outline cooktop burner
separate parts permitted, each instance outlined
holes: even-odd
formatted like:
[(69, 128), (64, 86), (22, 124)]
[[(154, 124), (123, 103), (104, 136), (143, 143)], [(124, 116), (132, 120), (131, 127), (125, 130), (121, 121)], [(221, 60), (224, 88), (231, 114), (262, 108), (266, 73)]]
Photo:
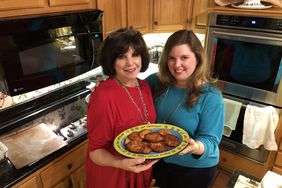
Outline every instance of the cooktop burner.
[(86, 116), (76, 121), (71, 123), (67, 126), (60, 129), (60, 133), (62, 134), (65, 139), (66, 142), (69, 143), (74, 140), (87, 133), (86, 122)]

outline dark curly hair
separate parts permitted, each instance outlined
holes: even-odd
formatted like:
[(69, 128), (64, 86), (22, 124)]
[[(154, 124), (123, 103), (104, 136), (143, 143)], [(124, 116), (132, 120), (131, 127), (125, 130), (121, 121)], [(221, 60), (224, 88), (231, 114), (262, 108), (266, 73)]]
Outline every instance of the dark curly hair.
[(98, 57), (98, 61), (99, 61), (103, 69), (103, 73), (108, 76), (114, 76), (116, 73), (114, 66), (115, 61), (118, 56), (127, 52), (130, 46), (134, 49), (136, 53), (141, 55), (142, 62), (142, 66), (140, 72), (145, 72), (147, 69), (149, 65), (149, 53), (145, 42), (143, 38), (141, 33), (132, 29), (127, 29), (123, 28), (111, 33), (103, 42), (101, 46), (100, 53)]

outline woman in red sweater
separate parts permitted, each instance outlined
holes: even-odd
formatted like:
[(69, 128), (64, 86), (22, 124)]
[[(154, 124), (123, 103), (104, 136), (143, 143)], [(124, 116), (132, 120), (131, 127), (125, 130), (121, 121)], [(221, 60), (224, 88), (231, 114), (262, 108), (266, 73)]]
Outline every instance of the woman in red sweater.
[(149, 187), (152, 179), (151, 168), (156, 161), (146, 162), (143, 158), (133, 159), (125, 158), (117, 153), (113, 146), (113, 141), (118, 134), (127, 129), (138, 125), (156, 122), (156, 116), (150, 87), (146, 81), (137, 79), (138, 74), (147, 70), (149, 63), (149, 56), (146, 45), (142, 37), (141, 33), (130, 29), (121, 29), (110, 34), (104, 41), (100, 56), (100, 61), (103, 69), (103, 73), (110, 77), (100, 84), (91, 95), (87, 113), (88, 143), (87, 170), (87, 186), (93, 188), (144, 188)]

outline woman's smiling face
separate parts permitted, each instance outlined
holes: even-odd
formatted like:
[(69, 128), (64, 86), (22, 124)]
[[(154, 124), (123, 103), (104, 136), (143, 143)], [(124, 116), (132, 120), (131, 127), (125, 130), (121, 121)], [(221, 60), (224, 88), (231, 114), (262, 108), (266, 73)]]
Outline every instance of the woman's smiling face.
[(136, 53), (135, 50), (131, 47), (130, 46), (128, 50), (125, 54), (121, 54), (116, 58), (115, 65), (116, 75), (119, 80), (123, 82), (121, 83), (128, 83), (130, 84), (132, 82), (136, 83), (136, 80), (137, 76), (140, 72), (142, 66), (142, 62), (141, 55)]
[(172, 48), (169, 54), (168, 59), (167, 65), (170, 72), (174, 77), (176, 80), (176, 86), (179, 87), (186, 87), (188, 80), (188, 79), (193, 73), (195, 69), (197, 64), (197, 60), (195, 56), (194, 52), (191, 51), (190, 47), (186, 44), (181, 44), (183, 45), (179, 45)]

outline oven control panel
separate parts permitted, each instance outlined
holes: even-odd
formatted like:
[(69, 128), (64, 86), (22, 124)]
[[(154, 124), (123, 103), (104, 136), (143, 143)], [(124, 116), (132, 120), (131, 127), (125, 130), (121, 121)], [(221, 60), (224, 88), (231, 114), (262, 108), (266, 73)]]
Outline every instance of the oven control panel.
[(280, 31), (282, 30), (282, 18), (268, 17), (261, 17), (249, 16), (231, 15), (223, 14), (220, 14), (216, 15), (216, 25), (219, 26), (228, 26), (244, 28), (251, 28), (260, 29)]
[(86, 121), (86, 117), (84, 117), (76, 121), (71, 123), (67, 126), (60, 129), (60, 133), (62, 134), (65, 139), (66, 142), (68, 143), (87, 133)]

